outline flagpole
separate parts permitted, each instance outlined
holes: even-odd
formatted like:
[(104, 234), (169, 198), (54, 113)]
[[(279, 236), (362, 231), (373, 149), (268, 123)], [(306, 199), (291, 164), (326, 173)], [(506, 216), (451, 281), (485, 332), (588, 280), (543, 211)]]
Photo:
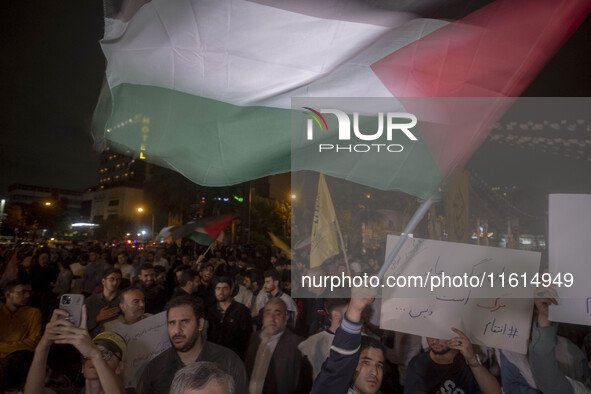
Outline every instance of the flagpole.
[(343, 254), (346, 265), (347, 271), (348, 276), (351, 276), (350, 266), (349, 264), (348, 257), (346, 252), (343, 238), (340, 227), (338, 221), (335, 214), (335, 223), (338, 236), (339, 234), (339, 239), (340, 241)]
[(396, 256), (399, 252), (403, 245), (407, 239), (409, 234), (413, 232), (416, 227), (434, 202), (434, 197), (430, 197), (430, 198), (424, 201), (414, 214), (405, 228), (401, 238), (400, 238), (395, 246), (386, 259), (378, 274), (378, 276), (381, 280), (390, 266)]
[(204, 258), (208, 252), (211, 248), (215, 242), (215, 239), (209, 246), (206, 250), (202, 255)]

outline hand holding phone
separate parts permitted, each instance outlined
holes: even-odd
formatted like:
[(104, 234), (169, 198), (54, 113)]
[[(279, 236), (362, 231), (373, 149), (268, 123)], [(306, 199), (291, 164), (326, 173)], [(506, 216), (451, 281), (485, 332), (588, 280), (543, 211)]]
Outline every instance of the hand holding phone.
[(82, 317), (82, 307), (84, 304), (84, 295), (78, 294), (65, 294), (60, 297), (59, 309), (66, 311), (68, 314), (67, 316), (62, 314), (61, 313), (59, 317), (71, 322), (74, 326), (79, 327), (81, 323)]

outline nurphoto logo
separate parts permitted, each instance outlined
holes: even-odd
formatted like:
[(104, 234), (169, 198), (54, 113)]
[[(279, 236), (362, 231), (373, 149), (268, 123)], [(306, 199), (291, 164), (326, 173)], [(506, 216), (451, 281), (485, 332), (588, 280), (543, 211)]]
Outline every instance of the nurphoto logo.
[[(311, 141), (314, 140), (314, 123), (316, 123), (321, 132), (330, 132), (325, 117), (321, 114), (331, 114), (336, 117), (338, 124), (338, 140), (344, 142), (357, 140), (364, 141), (374, 141), (371, 143), (345, 144), (318, 143), (318, 153), (329, 151), (343, 153), (352, 153), (383, 152), (398, 153), (403, 151), (403, 145), (396, 143), (392, 143), (394, 133), (402, 132), (410, 141), (418, 141), (417, 137), (409, 130), (417, 125), (417, 119), (415, 115), (409, 113), (397, 112), (389, 112), (384, 116), (384, 112), (379, 112), (377, 115), (378, 126), (376, 131), (360, 130), (360, 117), (358, 112), (353, 112), (353, 121), (351, 122), (350, 116), (343, 111), (336, 109), (320, 109), (320, 112), (309, 107), (302, 107), (311, 112), (307, 114), (312, 118), (307, 120), (307, 140)], [(385, 129), (385, 143), (379, 143), (378, 140), (383, 140), (384, 130)]]

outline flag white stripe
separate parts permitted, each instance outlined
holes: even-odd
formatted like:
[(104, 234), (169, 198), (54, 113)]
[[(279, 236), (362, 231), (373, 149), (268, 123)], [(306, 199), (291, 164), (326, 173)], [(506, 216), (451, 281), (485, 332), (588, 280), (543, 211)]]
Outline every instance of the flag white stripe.
[[(236, 105), (260, 105), (290, 109), (291, 97), (389, 97), (392, 96), (368, 66), (374, 62), (447, 24), (439, 20), (416, 19), (403, 24), (409, 15), (401, 13), (401, 27), (393, 29), (368, 24), (321, 19), (246, 1), (219, 0), (214, 3), (195, 0), (181, 0), (172, 5), (169, 1), (154, 0), (142, 7), (128, 24), (120, 38), (113, 38), (122, 29), (106, 31), (105, 35), (112, 38), (101, 43), (108, 62), (107, 77), (111, 88), (123, 83), (163, 87)], [(107, 24), (107, 29), (116, 24)]]

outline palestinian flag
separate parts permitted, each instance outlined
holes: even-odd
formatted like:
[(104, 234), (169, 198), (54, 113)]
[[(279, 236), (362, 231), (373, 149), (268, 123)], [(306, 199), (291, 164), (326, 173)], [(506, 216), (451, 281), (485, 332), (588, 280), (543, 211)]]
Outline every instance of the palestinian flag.
[(158, 236), (161, 240), (172, 237), (173, 242), (178, 239), (183, 238), (188, 238), (202, 245), (209, 245), (217, 239), (227, 226), (235, 217), (232, 215), (225, 215), (205, 218), (189, 222), (183, 225), (166, 227), (161, 230)]
[[(99, 137), (136, 152), (140, 158), (177, 170), (198, 184), (212, 186), (227, 185), (282, 172), (310, 169), (382, 189), (397, 189), (422, 197), (430, 196), (443, 178), (465, 161), (484, 140), (491, 127), (510, 103), (503, 101), (482, 101), (471, 106), (409, 101), (405, 97), (477, 97), (500, 98), (518, 96), (591, 10), (590, 0), (499, 0), (490, 2), (455, 21), (422, 18), (433, 1), (417, 1), (403, 9), (377, 9), (360, 2), (201, 0), (125, 0), (114, 7), (106, 0), (105, 36), (101, 43), (107, 61), (106, 88), (96, 111), (97, 125), (102, 118), (107, 126), (98, 129)], [(293, 97), (387, 97), (399, 99), (397, 111), (419, 113), (418, 141), (408, 153), (374, 161), (364, 157), (329, 163), (297, 159), (292, 167), (291, 135), (292, 117), (291, 102)]]

